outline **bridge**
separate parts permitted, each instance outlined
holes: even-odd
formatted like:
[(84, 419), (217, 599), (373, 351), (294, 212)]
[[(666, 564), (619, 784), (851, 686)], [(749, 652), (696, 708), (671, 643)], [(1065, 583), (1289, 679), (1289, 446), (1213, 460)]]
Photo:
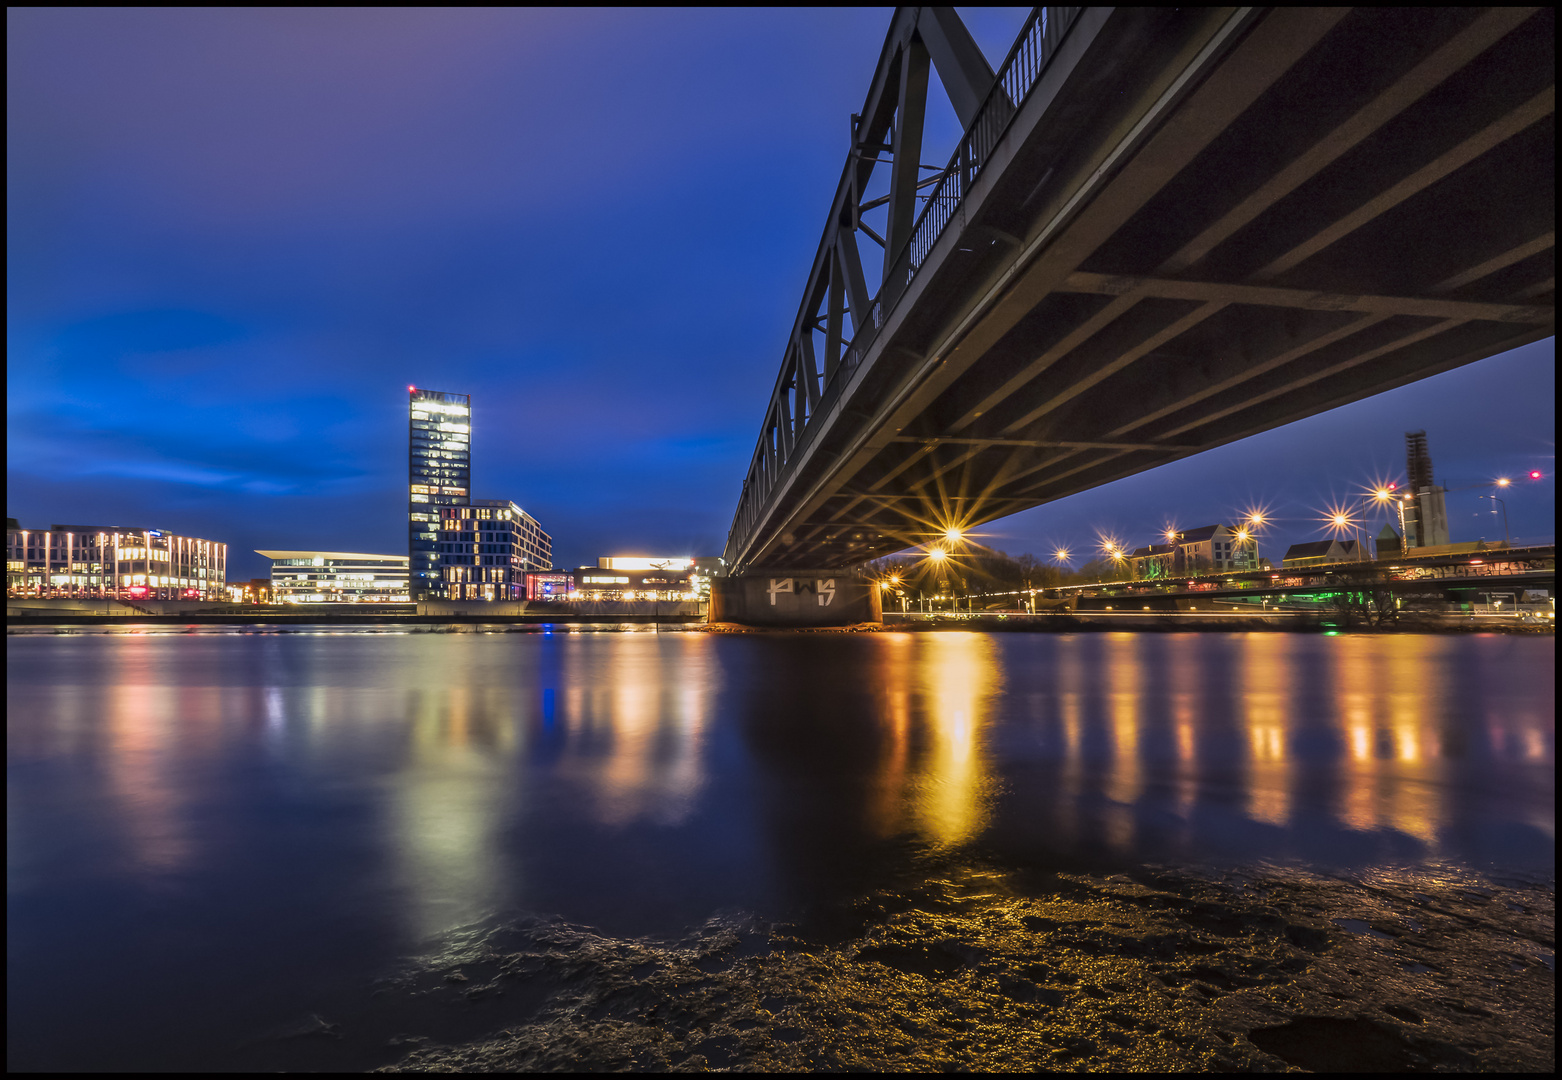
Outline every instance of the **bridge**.
[[(1398, 554), (1378, 559), (1209, 574), (1203, 577), (1110, 581), (967, 593), (951, 590), (949, 610), (1019, 609), (1040, 599), (1069, 601), (1071, 610), (1110, 609), (1114, 600), (1247, 600), (1345, 592), (1377, 592), (1393, 596), (1437, 596), (1449, 602), (1499, 590), (1538, 590), (1555, 593), (1555, 544), (1510, 547), (1500, 544), (1475, 550)], [(1146, 610), (1158, 609), (1154, 602)]]
[[(860, 112), (851, 118), (849, 148), (767, 407), (724, 553), (735, 576), (848, 568), (1499, 353), (1554, 334), (1554, 10), (1550, 8), (1041, 8), (1034, 9), (996, 73), (951, 8), (897, 8)], [(965, 131), (946, 163), (922, 162), (932, 72)]]

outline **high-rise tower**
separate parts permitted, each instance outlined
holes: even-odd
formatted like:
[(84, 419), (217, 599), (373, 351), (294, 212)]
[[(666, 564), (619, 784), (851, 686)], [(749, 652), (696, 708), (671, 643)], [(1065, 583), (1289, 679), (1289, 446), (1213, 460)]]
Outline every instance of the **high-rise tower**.
[(470, 396), (409, 388), (409, 584), (411, 599), (415, 602), (437, 594), (439, 507), (470, 505), (470, 449), (471, 415)]
[(1433, 487), (1433, 472), (1425, 430), (1405, 433), (1407, 456), (1407, 473), (1408, 485), (1411, 492), (1418, 492), (1424, 487)]
[(1435, 484), (1426, 431), (1406, 432), (1407, 462), (1407, 491), (1399, 505), (1404, 549), (1408, 551), (1415, 548), (1445, 545), (1450, 541), (1443, 489)]

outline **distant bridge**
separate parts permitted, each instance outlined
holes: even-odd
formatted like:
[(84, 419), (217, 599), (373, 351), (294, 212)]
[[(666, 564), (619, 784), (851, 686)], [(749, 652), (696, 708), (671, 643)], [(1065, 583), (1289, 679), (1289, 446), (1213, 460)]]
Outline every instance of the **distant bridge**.
[[(995, 76), (952, 8), (897, 8), (874, 72), (768, 405), (724, 554), (733, 571), (844, 568), (993, 520), (1553, 335), (1554, 331), (1554, 10), (1550, 8), (1091, 8), (1037, 7)], [(931, 168), (920, 160), (930, 72), (935, 71), (965, 132), (948, 163)]]

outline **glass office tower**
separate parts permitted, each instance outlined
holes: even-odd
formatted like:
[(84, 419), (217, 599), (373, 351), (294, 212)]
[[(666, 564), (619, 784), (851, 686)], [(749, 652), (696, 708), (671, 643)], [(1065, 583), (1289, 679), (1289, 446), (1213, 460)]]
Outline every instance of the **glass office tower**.
[(470, 396), (409, 388), (409, 587), (412, 601), (438, 596), (440, 575), (438, 545), (440, 506), (465, 506), (470, 504)]

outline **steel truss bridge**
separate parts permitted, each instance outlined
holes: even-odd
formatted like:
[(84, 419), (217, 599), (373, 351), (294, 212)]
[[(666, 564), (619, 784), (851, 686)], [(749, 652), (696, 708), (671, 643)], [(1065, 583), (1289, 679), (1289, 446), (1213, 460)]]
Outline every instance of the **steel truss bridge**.
[[(844, 568), (1112, 481), (1554, 334), (1554, 8), (1099, 8), (1037, 7), (995, 74), (952, 8), (897, 8), (866, 96), (768, 404), (724, 554), (732, 570)], [(922, 163), (931, 70), (965, 130), (947, 164)]]

